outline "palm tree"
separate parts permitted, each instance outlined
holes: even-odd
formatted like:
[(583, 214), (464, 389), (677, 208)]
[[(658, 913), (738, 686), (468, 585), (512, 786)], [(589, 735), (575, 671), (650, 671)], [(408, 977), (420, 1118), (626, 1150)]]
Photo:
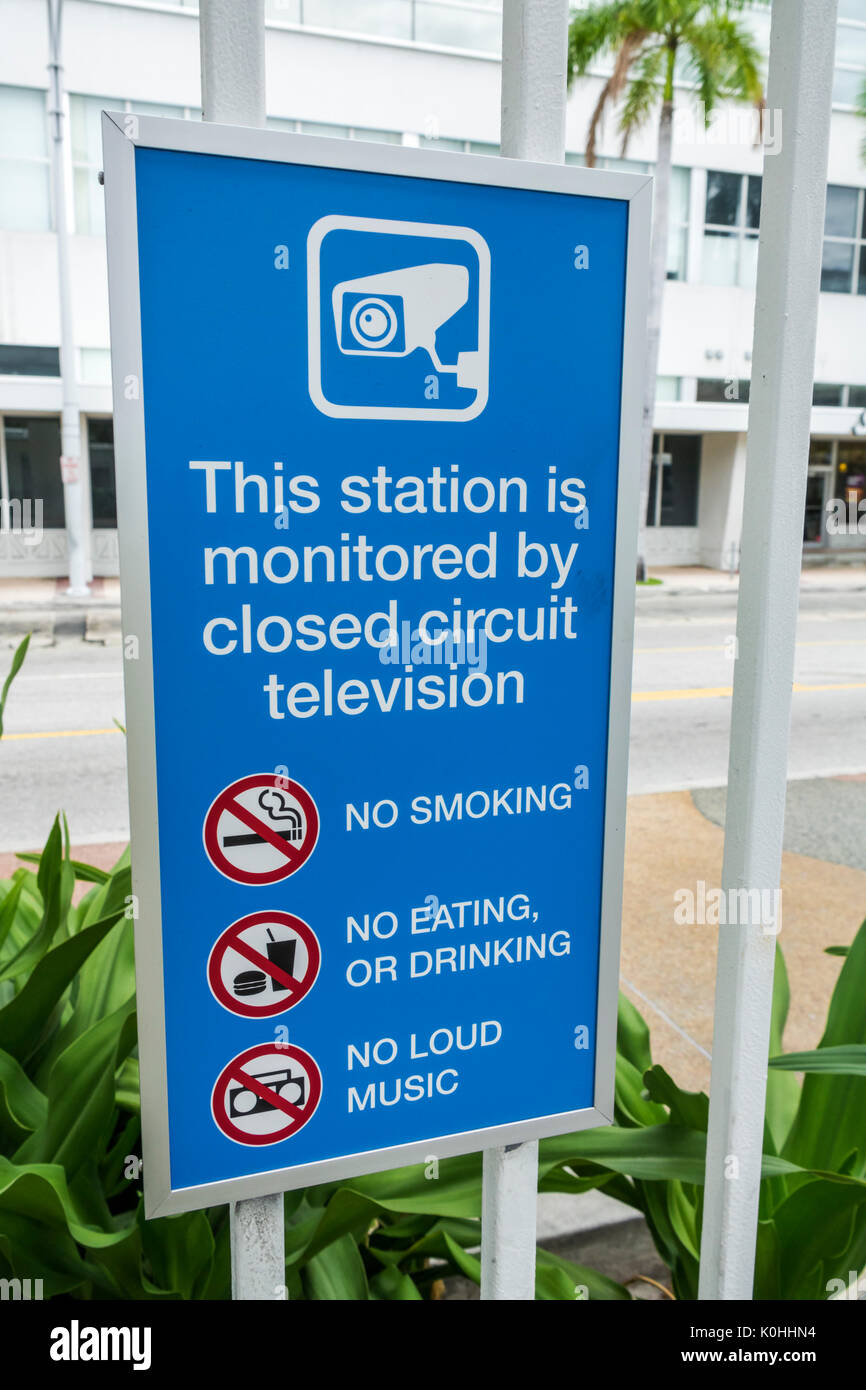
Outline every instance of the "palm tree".
[(592, 168), (600, 126), (608, 107), (620, 104), (619, 123), (623, 155), (631, 135), (658, 109), (658, 149), (655, 170), (652, 249), (650, 270), (646, 373), (643, 408), (638, 578), (644, 578), (645, 527), (648, 502), (662, 302), (667, 260), (672, 137), (676, 85), (684, 87), (701, 103), (707, 126), (717, 102), (732, 99), (751, 102), (761, 114), (764, 102), (760, 72), (761, 56), (747, 27), (735, 17), (752, 0), (623, 0), (619, 3), (596, 3), (573, 14), (569, 32), (569, 83), (586, 73), (592, 62), (606, 55), (613, 55), (613, 70), (603, 86), (590, 119), (586, 148), (586, 164)]

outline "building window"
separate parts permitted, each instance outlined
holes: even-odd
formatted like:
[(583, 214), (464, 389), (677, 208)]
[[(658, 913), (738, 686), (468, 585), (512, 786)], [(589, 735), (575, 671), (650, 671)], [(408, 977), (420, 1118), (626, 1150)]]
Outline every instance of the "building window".
[(43, 501), (42, 525), (47, 528), (61, 528), (65, 526), (63, 492), (60, 469), (60, 423), (58, 417), (21, 417), (5, 416), (4, 430), (9, 499)]
[(658, 434), (654, 436), (646, 525), (653, 527), (692, 527), (697, 526), (701, 439), (701, 435)]
[(266, 20), (278, 23), (297, 24), (339, 32), (385, 38), (491, 54), (499, 54), (501, 37), (501, 0), (266, 0)]
[(465, 140), (443, 137), (421, 135), (419, 139), (419, 148), (429, 148), (462, 153), (471, 153), (495, 156), (499, 154), (499, 146), (491, 143)]
[(866, 294), (866, 210), (864, 189), (828, 185), (826, 207), (821, 279), (822, 292)]
[(102, 164), (101, 116), (103, 110), (121, 110), (130, 114), (162, 116), (180, 118), (194, 118), (201, 114), (193, 108), (171, 106), (106, 97), (71, 95), (69, 99), (70, 111), (70, 133), (73, 173), (73, 196), (76, 232), (83, 235), (104, 235), (105, 224), (103, 191), (98, 182), (98, 174)]
[(750, 379), (722, 378), (697, 379), (696, 401), (703, 403), (748, 403), (750, 395)]
[(402, 135), (398, 132), (363, 127), (347, 126), (274, 117), (268, 117), (266, 123), (269, 128), (295, 133), (310, 134), (334, 138), (343, 138), (364, 140), (382, 143), (402, 144)]
[(840, 384), (813, 383), (812, 406), (837, 407), (844, 405), (844, 386)]
[(708, 170), (705, 215), (702, 278), (708, 284), (754, 288), (756, 275), (761, 192), (761, 176)]
[(92, 521), (94, 529), (115, 529), (117, 525), (113, 423), (111, 419), (89, 418), (87, 424), (91, 487)]
[(674, 166), (671, 171), (668, 247), (666, 274), (668, 280), (685, 280), (687, 276), (687, 251), (688, 241), (691, 171), (687, 167)]
[(47, 377), (58, 377), (60, 373), (59, 351), (58, 347), (41, 347), (10, 345), (0, 345), (0, 375)]
[(50, 165), (46, 103), (46, 93), (39, 89), (0, 86), (0, 226), (12, 230), (48, 231), (51, 227)]

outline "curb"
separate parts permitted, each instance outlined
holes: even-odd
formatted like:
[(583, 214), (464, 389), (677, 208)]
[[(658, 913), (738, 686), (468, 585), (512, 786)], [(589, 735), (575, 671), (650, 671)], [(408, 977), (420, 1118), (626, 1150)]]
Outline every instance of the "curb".
[(50, 646), (59, 641), (79, 640), (108, 645), (120, 644), (121, 637), (121, 609), (115, 604), (91, 604), (86, 606), (70, 604), (66, 606), (8, 608), (0, 611), (0, 644), (6, 646), (17, 645), (29, 631), (35, 646)]

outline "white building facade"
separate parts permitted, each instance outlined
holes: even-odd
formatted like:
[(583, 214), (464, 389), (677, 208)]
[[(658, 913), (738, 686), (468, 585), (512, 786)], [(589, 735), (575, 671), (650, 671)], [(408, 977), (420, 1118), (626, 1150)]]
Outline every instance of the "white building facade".
[[(785, 133), (770, 111), (762, 147), (755, 144), (755, 118), (743, 108), (724, 108), (707, 132), (684, 87), (675, 124), (670, 243), (658, 380), (655, 457), (648, 512), (648, 563), (736, 568), (740, 537), (762, 163)], [(499, 0), (266, 0), (267, 119), (277, 128), (496, 156), (499, 148)], [(67, 566), (60, 460), (59, 304), (50, 184), (46, 6), (44, 0), (0, 0), (0, 282), (0, 503), (42, 499), (44, 533), (38, 543), (6, 523), (0, 529), (0, 576), (64, 576)], [(83, 472), (93, 574), (117, 573), (108, 319), (99, 115), (102, 108), (201, 119), (197, 9), (183, 0), (65, 0), (64, 76), (68, 99), (67, 177), (73, 311), (81, 419)], [(862, 151), (866, 123), (854, 110), (866, 73), (866, 0), (839, 0), (837, 60), (803, 554), (817, 560), (866, 559), (866, 165)], [(567, 110), (567, 158), (579, 163), (603, 74), (576, 82)], [(656, 138), (652, 124), (628, 148), (626, 165), (651, 172)], [(852, 518), (864, 500), (862, 534), (827, 525), (836, 498)], [(623, 165), (613, 119), (601, 138), (599, 165)], [(751, 21), (766, 48), (769, 16), (757, 10)]]

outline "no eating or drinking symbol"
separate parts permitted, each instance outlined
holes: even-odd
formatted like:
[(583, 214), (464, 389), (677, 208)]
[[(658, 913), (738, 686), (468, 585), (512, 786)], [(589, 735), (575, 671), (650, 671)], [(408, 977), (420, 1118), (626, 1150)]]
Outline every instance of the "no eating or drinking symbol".
[(214, 1087), (211, 1100), (213, 1118), (221, 1131), (235, 1142), (246, 1145), (264, 1145), (283, 1141), (296, 1133), (310, 1120), (320, 1100), (322, 1089), (321, 1073), (314, 1059), (300, 1048), (287, 1044), (268, 1043), (247, 1049), (237, 1056), (223, 1069)]
[(270, 910), (250, 914), (236, 921), (221, 934), (211, 951), (208, 963), (208, 980), (214, 997), (228, 1010), (243, 1017), (267, 1017), (284, 1012), (304, 998), (315, 982), (319, 970), (321, 955), (319, 944), (314, 932), (302, 919), (285, 912)]
[(298, 783), (274, 774), (255, 774), (236, 781), (222, 791), (210, 806), (204, 821), (203, 836), (205, 849), (214, 867), (227, 878), (243, 884), (266, 885), (287, 878), (304, 864), (314, 849), (319, 832), (319, 819), (316, 805), (308, 791)]

